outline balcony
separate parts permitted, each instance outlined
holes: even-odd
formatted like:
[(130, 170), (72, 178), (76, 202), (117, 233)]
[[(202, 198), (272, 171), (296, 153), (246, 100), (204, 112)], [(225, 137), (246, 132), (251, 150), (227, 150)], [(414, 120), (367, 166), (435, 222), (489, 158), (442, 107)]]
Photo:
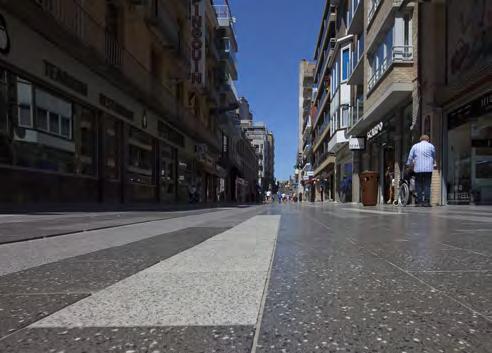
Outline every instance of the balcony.
[(358, 39), (355, 47), (352, 53), (352, 56), (350, 72), (348, 82), (349, 85), (359, 85), (363, 84), (364, 78), (364, 64), (363, 60), (364, 54), (364, 38), (362, 34)]
[(334, 28), (334, 24), (336, 23), (336, 9), (332, 6), (329, 11), (329, 14), (325, 22), (323, 33), (319, 35), (321, 35), (321, 39), (318, 43), (318, 47), (315, 56), (316, 61), (316, 66), (314, 71), (315, 73), (315, 77), (319, 77), (321, 67), (324, 63), (326, 59), (326, 55), (321, 54), (326, 51), (325, 49), (327, 38), (330, 34)]
[(328, 143), (328, 151), (331, 153), (335, 153), (339, 151), (343, 146), (345, 144), (349, 142), (348, 138), (346, 135), (346, 130), (344, 129), (340, 129), (335, 132), (331, 137)]
[(350, 117), (349, 126), (351, 127), (355, 125), (362, 119), (363, 115), (363, 107), (364, 107), (362, 98), (360, 98), (356, 100), (355, 106), (351, 107), (350, 113)]
[(347, 34), (352, 34), (354, 35), (363, 32), (364, 22), (363, 14), (364, 12), (364, 0), (350, 0), (352, 9), (351, 10), (351, 16), (349, 25), (347, 29)]
[[(336, 44), (336, 40), (335, 38), (331, 38), (328, 46), (325, 50), (323, 55), (324, 59), (321, 72), (316, 83), (317, 83), (317, 95), (314, 99), (318, 98), (319, 93), (320, 93), (324, 78), (325, 78), (329, 63), (334, 53), (334, 51)], [(320, 76), (321, 78), (320, 80), (319, 78)]]
[(307, 120), (307, 122), (304, 128), (303, 133), (303, 141), (307, 141), (311, 136), (312, 130), (311, 118), (309, 117), (305, 120)]
[(317, 150), (318, 150), (321, 145), (321, 143), (328, 134), (330, 130), (330, 120), (326, 119), (322, 125), (317, 129), (317, 134), (313, 142), (315, 152)]
[(311, 153), (312, 151), (312, 145), (309, 141), (308, 143), (305, 143), (303, 150), (303, 154), (306, 159)]
[(178, 24), (175, 18), (171, 16), (171, 10), (170, 12), (168, 1), (162, 0), (156, 0), (151, 2), (150, 8), (146, 18), (147, 23), (149, 24), (151, 28), (161, 41), (165, 47), (176, 48), (179, 46)]
[(222, 44), (220, 48), (220, 54), (221, 58), (227, 66), (229, 72), (234, 80), (237, 80), (238, 76), (237, 67), (237, 61), (236, 54), (235, 50), (231, 44), (230, 38), (222, 38)]
[(161, 78), (157, 79), (155, 73), (150, 70), (148, 63), (144, 62), (127, 48), (116, 34), (108, 29), (92, 16), (78, 0), (52, 0), (48, 1), (33, 0), (20, 2), (6, 2), (1, 6), (27, 24), (34, 30), (59, 47), (67, 54), (75, 58), (114, 87), (119, 89), (128, 96), (133, 97), (164, 119), (200, 142), (209, 143), (211, 147), (215, 148), (216, 144), (211, 132), (189, 112), (179, 106), (173, 92), (173, 83)]
[(217, 4), (218, 0), (214, 0), (214, 8), (217, 18), (220, 27), (226, 30), (229, 35), (230, 35), (232, 40), (233, 40), (237, 47), (236, 35), (234, 26), (235, 20), (231, 13), (229, 5), (225, 3), (223, 4)]
[(379, 82), (392, 67), (396, 63), (413, 63), (413, 46), (395, 46), (391, 48), (391, 54), (385, 58), (379, 66), (374, 71), (368, 82), (368, 94), (372, 91)]
[(331, 164), (333, 164), (334, 165), (336, 160), (335, 156), (327, 151), (317, 157), (313, 167), (314, 167), (314, 176), (318, 176), (323, 170)]
[(372, 22), (377, 11), (378, 11), (381, 4), (384, 0), (372, 0), (371, 7), (369, 8), (368, 15), (368, 26), (367, 24), (368, 28)]

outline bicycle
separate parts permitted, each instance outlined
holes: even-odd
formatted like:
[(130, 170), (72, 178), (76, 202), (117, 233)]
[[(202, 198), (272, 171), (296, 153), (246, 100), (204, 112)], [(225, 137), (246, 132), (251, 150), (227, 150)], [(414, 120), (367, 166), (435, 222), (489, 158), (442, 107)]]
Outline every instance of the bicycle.
[(393, 204), (395, 206), (405, 207), (409, 204), (410, 200), (411, 192), (411, 181), (409, 175), (403, 171), (402, 174), (405, 177), (401, 178), (400, 177), (398, 192), (397, 196), (394, 201)]

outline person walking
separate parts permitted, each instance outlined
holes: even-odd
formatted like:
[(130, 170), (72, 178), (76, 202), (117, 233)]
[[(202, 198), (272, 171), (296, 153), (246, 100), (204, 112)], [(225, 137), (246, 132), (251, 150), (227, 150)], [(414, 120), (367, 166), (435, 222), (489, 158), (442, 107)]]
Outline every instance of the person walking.
[(412, 167), (415, 174), (416, 202), (416, 207), (431, 207), (430, 201), (431, 189), (432, 174), (435, 164), (435, 154), (436, 154), (434, 145), (429, 142), (430, 139), (428, 135), (421, 135), (420, 142), (412, 146), (407, 162), (407, 166)]

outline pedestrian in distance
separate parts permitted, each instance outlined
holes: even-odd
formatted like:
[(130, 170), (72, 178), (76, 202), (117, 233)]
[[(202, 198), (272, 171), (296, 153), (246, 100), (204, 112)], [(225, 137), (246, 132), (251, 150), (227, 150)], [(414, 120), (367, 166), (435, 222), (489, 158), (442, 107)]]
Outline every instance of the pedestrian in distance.
[(435, 154), (436, 154), (434, 145), (429, 142), (430, 139), (428, 135), (421, 135), (420, 142), (412, 146), (408, 159), (407, 164), (411, 169), (412, 167), (415, 174), (416, 202), (416, 207), (431, 207), (430, 201), (431, 189), (432, 174), (435, 164)]
[(282, 192), (281, 194), (280, 189), (277, 193), (278, 201), (279, 204), (283, 203), (282, 202)]

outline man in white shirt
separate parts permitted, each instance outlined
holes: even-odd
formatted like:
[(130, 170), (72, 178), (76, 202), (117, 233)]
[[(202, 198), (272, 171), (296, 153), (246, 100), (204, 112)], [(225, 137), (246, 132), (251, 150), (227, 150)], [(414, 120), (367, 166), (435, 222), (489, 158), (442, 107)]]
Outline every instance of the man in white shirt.
[(429, 141), (430, 139), (428, 135), (421, 135), (420, 142), (412, 146), (407, 163), (408, 166), (412, 166), (415, 173), (416, 191), (416, 206), (431, 207), (430, 201), (431, 189), (432, 174), (435, 163), (435, 148)]

